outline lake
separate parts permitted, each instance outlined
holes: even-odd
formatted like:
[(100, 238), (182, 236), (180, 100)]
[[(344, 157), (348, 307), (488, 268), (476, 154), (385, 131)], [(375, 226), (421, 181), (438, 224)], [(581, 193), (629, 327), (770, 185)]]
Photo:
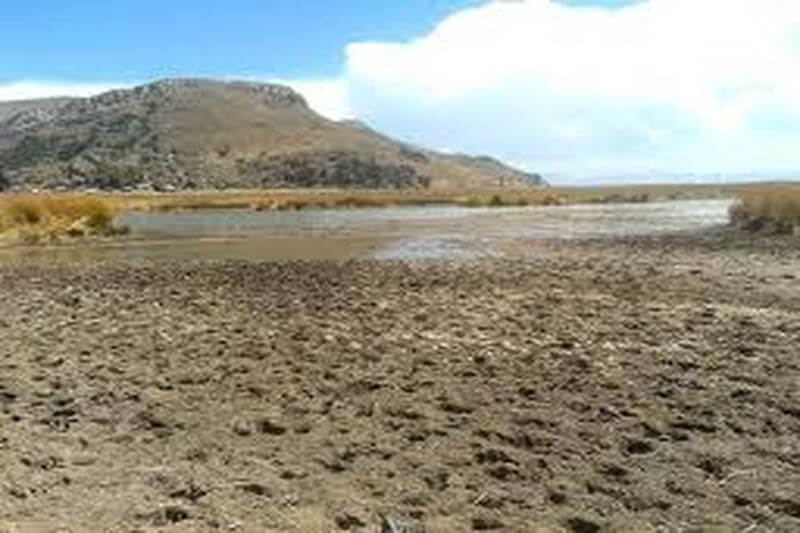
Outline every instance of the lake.
[(56, 260), (146, 259), (250, 259), (254, 260), (370, 258), (385, 259), (459, 259), (502, 255), (500, 244), (514, 240), (563, 238), (567, 239), (689, 231), (726, 224), (730, 200), (691, 200), (629, 204), (593, 204), (543, 207), (471, 208), (454, 206), (396, 207), (349, 209), (314, 209), (295, 211), (260, 211), (237, 209), (178, 212), (129, 212), (118, 216), (118, 223), (130, 227), (131, 236), (121, 241), (80, 245), (15, 248), (0, 251), (0, 258), (13, 259), (26, 258)]

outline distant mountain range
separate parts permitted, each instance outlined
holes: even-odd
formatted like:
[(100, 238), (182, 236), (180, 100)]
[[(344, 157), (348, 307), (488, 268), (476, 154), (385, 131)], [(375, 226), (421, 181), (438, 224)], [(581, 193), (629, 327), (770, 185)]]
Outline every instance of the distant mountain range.
[(192, 79), (168, 79), (125, 90), (115, 90), (89, 98), (58, 98), (0, 103), (0, 188), (29, 189), (185, 190), (190, 189), (332, 187), (402, 188), (411, 187), (444, 187), (467, 188), (545, 184), (540, 175), (517, 170), (493, 158), (445, 154), (403, 143), (378, 133), (360, 122), (328, 120), (313, 111), (299, 93), (281, 85)]
[(636, 184), (709, 184), (789, 182), (800, 181), (800, 171), (793, 171), (779, 170), (777, 171), (726, 172), (665, 172), (659, 171), (630, 173), (622, 172), (610, 174), (582, 175), (573, 175), (553, 173), (547, 173), (552, 183), (565, 186), (627, 185)]

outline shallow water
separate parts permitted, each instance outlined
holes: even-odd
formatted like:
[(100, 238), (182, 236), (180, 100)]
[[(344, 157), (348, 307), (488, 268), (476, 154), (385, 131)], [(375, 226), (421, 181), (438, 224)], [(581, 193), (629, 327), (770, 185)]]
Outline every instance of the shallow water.
[(468, 208), (452, 206), (401, 207), (291, 211), (213, 210), (164, 213), (131, 212), (120, 216), (118, 222), (131, 228), (131, 238), (125, 241), (90, 245), (8, 249), (0, 251), (0, 259), (92, 260), (105, 259), (246, 259), (269, 260), (292, 259), (342, 259), (364, 257), (383, 259), (460, 259), (501, 255), (499, 244), (529, 238), (578, 238), (661, 233), (700, 229), (726, 223), (730, 200), (695, 200), (633, 204), (615, 204), (505, 208)]
[(424, 207), (400, 207), (333, 209), (310, 209), (293, 211), (236, 209), (203, 210), (184, 212), (130, 212), (119, 217), (119, 222), (129, 227), (136, 234), (152, 237), (245, 236), (255, 234), (295, 233), (314, 234), (337, 232), (352, 232), (379, 224), (395, 222), (435, 222), (467, 218), (490, 210), (484, 209), (474, 209), (452, 206), (428, 206)]

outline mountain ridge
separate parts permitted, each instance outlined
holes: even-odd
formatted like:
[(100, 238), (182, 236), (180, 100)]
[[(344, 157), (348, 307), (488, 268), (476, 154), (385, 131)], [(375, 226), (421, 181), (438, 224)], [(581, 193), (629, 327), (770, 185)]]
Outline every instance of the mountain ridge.
[(117, 89), (87, 98), (59, 98), (0, 103), (0, 171), (8, 188), (79, 189), (95, 188), (112, 190), (151, 189), (155, 190), (299, 187), (362, 187), (367, 188), (531, 186), (545, 184), (539, 175), (518, 170), (490, 157), (440, 153), (392, 139), (361, 122), (329, 120), (314, 112), (301, 94), (288, 87), (276, 84), (189, 78), (161, 80), (129, 89)]

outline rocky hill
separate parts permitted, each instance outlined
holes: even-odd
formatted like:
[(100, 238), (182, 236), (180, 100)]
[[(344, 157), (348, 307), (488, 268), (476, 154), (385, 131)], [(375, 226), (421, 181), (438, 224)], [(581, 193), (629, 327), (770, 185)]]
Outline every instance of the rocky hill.
[(20, 114), (24, 112), (25, 115), (31, 114), (44, 114), (74, 99), (73, 98), (63, 97), (61, 98), (47, 98), (28, 100), (6, 101), (0, 101), (0, 121), (4, 121), (12, 117)]
[(414, 147), (383, 136), (357, 121), (332, 122), (314, 112), (299, 93), (280, 85), (193, 79), (163, 80), (131, 89), (111, 91), (91, 98), (69, 98), (0, 103), (0, 187), (15, 188), (80, 189), (95, 188), (117, 190), (144, 189), (169, 190), (175, 189), (309, 187), (480, 187), (504, 185), (541, 185), (542, 177), (511, 168), (491, 158), (443, 154)]

